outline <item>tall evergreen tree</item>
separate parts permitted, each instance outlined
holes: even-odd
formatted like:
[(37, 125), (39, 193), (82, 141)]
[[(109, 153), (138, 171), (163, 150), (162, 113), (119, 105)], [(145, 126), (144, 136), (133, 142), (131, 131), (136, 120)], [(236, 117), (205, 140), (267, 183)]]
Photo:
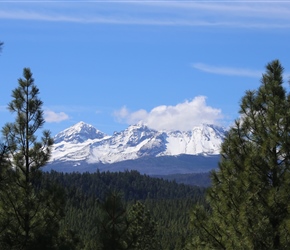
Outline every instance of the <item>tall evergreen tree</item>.
[(126, 243), (124, 238), (127, 230), (128, 230), (129, 224), (127, 217), (127, 211), (125, 203), (123, 202), (120, 194), (115, 192), (110, 192), (107, 196), (104, 202), (100, 204), (100, 219), (99, 223), (100, 241), (101, 249), (121, 250), (126, 248)]
[(2, 130), (4, 140), (7, 147), (7, 160), (8, 167), (5, 180), (5, 188), (0, 189), (0, 213), (1, 225), (6, 225), (1, 227), (0, 241), (1, 249), (54, 249), (56, 246), (56, 238), (58, 231), (58, 221), (61, 215), (62, 200), (60, 190), (45, 188), (47, 189), (40, 188), (37, 184), (41, 175), (41, 168), (48, 162), (50, 155), (53, 142), (49, 131), (44, 130), (40, 141), (37, 140), (37, 134), (44, 124), (42, 105), (42, 101), (38, 98), (39, 90), (34, 83), (31, 72), (29, 68), (24, 68), (23, 73), (23, 77), (18, 80), (19, 85), (12, 93), (13, 100), (9, 103), (8, 108), (10, 112), (15, 114), (15, 122), (6, 124)]
[(290, 97), (283, 86), (283, 68), (277, 59), (266, 66), (266, 73), (262, 75), (261, 86), (255, 91), (247, 91), (241, 102), (240, 109), (240, 117), (227, 134), (221, 149), (221, 159), (218, 170), (212, 172), (212, 186), (207, 193), (207, 199), (209, 207), (196, 206), (192, 214), (193, 238), (188, 249), (290, 249), (290, 175), (289, 171), (290, 165)]
[(121, 250), (149, 250), (160, 249), (156, 236), (156, 222), (151, 217), (149, 212), (145, 210), (145, 206), (139, 201), (127, 208), (120, 194), (112, 191), (106, 198), (104, 202), (100, 204), (100, 208), (99, 235), (100, 239), (99, 241), (100, 249)]
[(128, 217), (129, 225), (128, 229), (126, 233), (126, 249), (131, 250), (151, 250), (160, 249), (160, 244), (159, 244), (156, 236), (157, 230), (157, 224), (152, 218), (149, 212), (145, 210), (145, 205), (138, 201), (132, 205), (128, 212)]

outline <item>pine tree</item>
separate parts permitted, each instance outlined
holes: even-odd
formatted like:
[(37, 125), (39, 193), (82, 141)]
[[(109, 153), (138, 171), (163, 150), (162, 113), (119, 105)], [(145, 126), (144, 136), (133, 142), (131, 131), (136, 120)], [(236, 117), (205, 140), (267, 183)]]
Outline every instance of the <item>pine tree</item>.
[(61, 214), (61, 208), (63, 201), (59, 190), (47, 187), (44, 189), (37, 185), (41, 177), (41, 168), (48, 162), (51, 152), (51, 148), (53, 141), (48, 130), (44, 130), (40, 141), (37, 140), (38, 130), (42, 128), (44, 124), (42, 105), (42, 101), (38, 98), (39, 90), (34, 83), (31, 72), (29, 68), (24, 68), (23, 73), (23, 77), (18, 80), (19, 85), (12, 93), (13, 100), (9, 103), (8, 108), (10, 112), (15, 114), (15, 122), (6, 124), (2, 130), (4, 140), (7, 147), (7, 160), (8, 167), (5, 177), (5, 188), (0, 189), (0, 213), (1, 225), (6, 225), (1, 227), (0, 236), (0, 241), (1, 249), (53, 249), (56, 245), (56, 240), (59, 226), (58, 225)]
[(121, 250), (149, 250), (160, 249), (156, 236), (156, 232), (157, 230), (155, 221), (151, 217), (149, 212), (145, 210), (145, 206), (141, 202), (137, 202), (128, 208), (124, 202), (120, 193), (115, 192), (111, 192), (106, 198), (104, 202), (100, 204), (100, 216), (99, 225), (100, 249)]
[(105, 249), (118, 250), (125, 249), (126, 245), (125, 238), (126, 231), (128, 230), (129, 224), (127, 217), (127, 210), (125, 204), (122, 200), (122, 195), (116, 192), (110, 192), (107, 196), (104, 202), (100, 204), (100, 217), (99, 226), (101, 249)]
[(149, 250), (160, 249), (160, 245), (158, 243), (156, 235), (157, 231), (157, 224), (151, 217), (150, 212), (145, 210), (145, 205), (138, 201), (132, 205), (128, 212), (128, 216), (129, 225), (128, 229), (126, 233), (126, 249), (135, 250)]
[(226, 136), (221, 149), (221, 159), (218, 170), (211, 173), (212, 186), (207, 193), (207, 199), (209, 207), (196, 206), (192, 214), (193, 236), (189, 249), (290, 249), (290, 175), (289, 171), (290, 163), (290, 97), (283, 86), (283, 68), (277, 59), (268, 64), (261, 80), (261, 86), (256, 91), (247, 91), (241, 102), (240, 109), (240, 117), (235, 123)]

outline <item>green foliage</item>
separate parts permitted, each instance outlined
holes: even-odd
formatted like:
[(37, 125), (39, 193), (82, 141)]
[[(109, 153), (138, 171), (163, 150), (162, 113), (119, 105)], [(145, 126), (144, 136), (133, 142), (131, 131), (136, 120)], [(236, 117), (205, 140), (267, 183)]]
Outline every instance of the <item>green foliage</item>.
[(156, 234), (156, 224), (151, 217), (149, 212), (145, 210), (145, 206), (139, 201), (129, 207), (123, 201), (120, 194), (113, 192), (108, 195), (103, 203), (100, 203), (99, 208), (100, 209), (98, 225), (99, 229), (99, 249), (108, 249), (115, 250), (113, 249), (142, 250), (152, 250), (157, 249), (158, 243), (155, 236)]
[(46, 164), (49, 159), (53, 142), (49, 131), (44, 131), (40, 141), (37, 140), (36, 132), (43, 126), (44, 122), (42, 107), (42, 101), (38, 98), (39, 90), (34, 83), (30, 69), (26, 68), (23, 71), (23, 77), (18, 80), (19, 85), (12, 93), (12, 101), (7, 105), (10, 112), (15, 114), (15, 122), (6, 124), (2, 130), (3, 137), (5, 141), (6, 149), (1, 158), (6, 160), (1, 162), (1, 168), (4, 163), (4, 167), (1, 171), (0, 210), (0, 241), (1, 249), (57, 249), (57, 236), (59, 228), (59, 221), (62, 215), (62, 210), (63, 202), (61, 193), (50, 184), (45, 188), (40, 188), (36, 185), (39, 181), (41, 176), (41, 168)]
[(218, 170), (212, 172), (212, 186), (207, 193), (207, 199), (210, 209), (202, 206), (196, 206), (192, 214), (193, 238), (190, 249), (289, 249), (290, 245), (289, 209), (290, 201), (290, 180), (289, 176), (290, 156), (290, 113), (290, 96), (283, 87), (283, 68), (277, 60), (268, 64), (261, 81), (261, 85), (257, 91), (247, 91), (241, 102), (240, 117), (228, 133), (222, 146), (221, 153), (222, 157)]
[[(168, 249), (181, 250), (185, 246), (186, 240), (190, 235), (189, 213), (195, 203), (200, 201), (202, 204), (205, 189), (176, 183), (177, 182), (153, 178), (141, 174), (136, 171), (129, 171), (116, 173), (106, 172), (98, 172), (93, 174), (85, 173), (82, 174), (78, 173), (66, 174), (53, 171), (52, 172), (43, 174), (42, 183), (48, 183), (55, 182), (64, 187), (67, 198), (67, 203), (65, 209), (65, 219), (61, 225), (61, 231), (65, 231), (68, 228), (77, 234), (84, 246), (79, 245), (77, 249), (93, 250), (98, 249), (102, 249), (102, 244), (101, 221), (109, 221), (102, 211), (102, 207), (105, 202), (113, 203), (112, 197), (108, 201), (108, 194), (120, 195), (116, 200), (116, 211), (126, 211), (120, 218), (120, 227), (125, 231), (121, 238), (123, 248), (132, 249)], [(114, 190), (118, 190), (117, 194)]]
[(121, 196), (115, 193), (110, 193), (106, 198), (104, 202), (100, 204), (100, 218), (98, 223), (99, 229), (101, 248), (104, 249), (108, 249), (117, 250), (126, 249), (127, 244), (126, 243), (126, 233), (128, 229), (129, 225), (129, 221), (128, 221), (126, 208), (122, 201)]
[(6, 178), (6, 172), (8, 167), (7, 164), (7, 146), (2, 143), (0, 143), (0, 187), (3, 188), (3, 186), (4, 182), (3, 182)]
[(148, 250), (161, 249), (156, 235), (157, 231), (157, 224), (151, 216), (149, 211), (145, 209), (145, 205), (139, 201), (133, 204), (129, 210), (128, 215), (129, 226), (126, 234), (127, 240), (127, 249), (142, 250)]

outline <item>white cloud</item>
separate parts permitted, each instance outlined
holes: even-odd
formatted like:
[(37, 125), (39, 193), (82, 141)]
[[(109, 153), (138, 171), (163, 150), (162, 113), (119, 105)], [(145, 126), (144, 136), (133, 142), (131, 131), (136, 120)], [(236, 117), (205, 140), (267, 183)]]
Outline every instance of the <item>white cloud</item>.
[(186, 131), (191, 130), (194, 126), (199, 125), (203, 123), (210, 124), (219, 124), (219, 120), (223, 118), (222, 113), (220, 109), (216, 109), (206, 105), (206, 96), (198, 96), (190, 101), (186, 101), (175, 106), (168, 106), (164, 105), (153, 108), (150, 112), (148, 112), (142, 109), (134, 112), (130, 112), (126, 107), (121, 108), (120, 110), (115, 112), (114, 115), (119, 122), (124, 122), (130, 124), (142, 123), (154, 129), (161, 130), (177, 130)]
[(56, 1), (41, 2), (39, 3), (45, 5), (45, 12), (38, 5), (26, 3), (19, 6), (11, 5), (0, 11), (0, 19), (10, 19), (43, 21), (56, 22), (92, 23), (126, 25), (130, 24), (137, 25), (181, 26), (218, 27), (253, 28), (265, 29), (274, 28), (290, 28), (290, 6), (286, 3), (269, 2), (265, 3), (260, 2), (250, 3), (252, 2), (230, 1), (231, 2), (217, 1), (216, 3), (210, 2), (190, 1), (186, 2), (168, 1), (139, 1), (135, 1), (89, 2), (75, 1), (74, 5), (64, 2), (60, 3)]
[(203, 71), (209, 73), (223, 75), (239, 76), (250, 77), (260, 78), (261, 77), (263, 72), (262, 71), (246, 69), (239, 68), (223, 67), (209, 65), (201, 63), (196, 63), (192, 64), (192, 67), (198, 70)]
[(45, 110), (44, 113), (45, 121), (49, 123), (52, 123), (56, 122), (56, 123), (69, 119), (69, 117), (66, 113), (62, 112), (57, 113), (53, 111), (49, 110)]

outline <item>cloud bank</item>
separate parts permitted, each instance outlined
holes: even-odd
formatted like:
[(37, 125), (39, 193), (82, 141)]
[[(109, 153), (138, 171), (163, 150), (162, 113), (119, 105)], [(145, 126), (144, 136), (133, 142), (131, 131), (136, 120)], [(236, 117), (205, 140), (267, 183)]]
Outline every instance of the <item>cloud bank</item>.
[(164, 105), (155, 107), (151, 111), (147, 112), (148, 111), (142, 109), (134, 112), (130, 112), (125, 106), (119, 110), (114, 112), (115, 119), (120, 122), (124, 122), (131, 125), (138, 123), (144, 124), (151, 128), (158, 130), (175, 130), (188, 131), (192, 129), (193, 127), (204, 123), (209, 124), (214, 124), (219, 125), (219, 122), (223, 117), (221, 110), (211, 107), (206, 104), (206, 96), (198, 96), (193, 99), (189, 101), (187, 100), (174, 106), (168, 106)]
[(69, 119), (69, 117), (66, 113), (62, 112), (57, 113), (53, 111), (49, 110), (45, 110), (44, 113), (44, 117), (46, 122), (51, 123), (56, 123), (61, 122), (65, 120)]

